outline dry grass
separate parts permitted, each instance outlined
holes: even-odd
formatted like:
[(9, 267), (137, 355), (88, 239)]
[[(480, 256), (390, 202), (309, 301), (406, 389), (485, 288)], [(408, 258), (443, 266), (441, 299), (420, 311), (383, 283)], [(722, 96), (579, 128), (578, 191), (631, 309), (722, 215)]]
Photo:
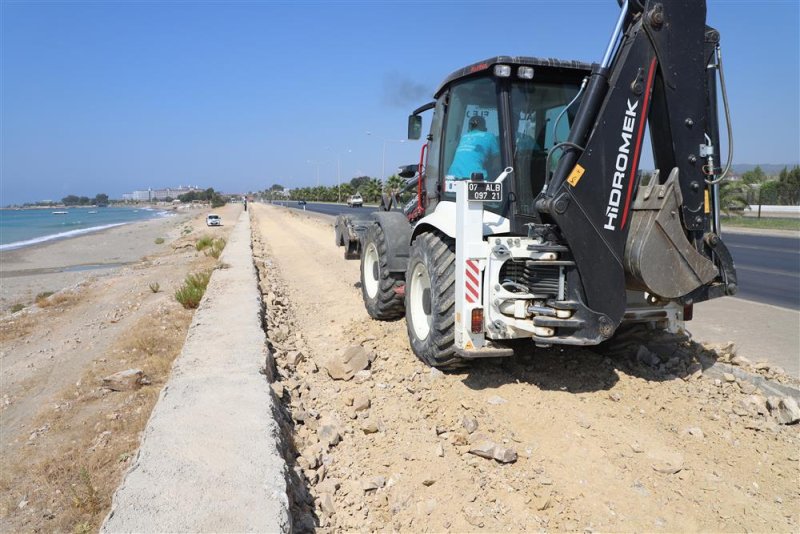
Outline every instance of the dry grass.
[(30, 334), (36, 324), (36, 322), (29, 312), (28, 313), (16, 318), (6, 318), (0, 322), (0, 342), (6, 342), (26, 336)]
[[(30, 312), (14, 318), (7, 317), (0, 321), (0, 342), (8, 342), (29, 335), (38, 323), (44, 320), (47, 316), (40, 316), (39, 313), (45, 313), (45, 310), (50, 309), (59, 312), (66, 308), (79, 302), (87, 295), (84, 287), (79, 289), (55, 293), (51, 292), (44, 292), (37, 295), (34, 302), (41, 310), (34, 309)], [(27, 307), (21, 303), (14, 306), (11, 311), (14, 313)]]
[[(170, 307), (159, 313), (145, 316), (118, 340), (111, 352), (126, 361), (122, 365), (117, 357), (104, 362), (100, 361), (83, 376), (78, 386), (72, 386), (63, 391), (58, 401), (43, 408), (33, 426), (45, 430), (20, 451), (13, 459), (4, 457), (0, 461), (0, 494), (5, 495), (0, 502), (0, 515), (9, 517), (26, 531), (68, 532), (96, 532), (111, 504), (111, 498), (138, 447), (138, 436), (145, 426), (162, 386), (166, 382), (172, 364), (180, 351), (193, 314), (178, 307)], [(133, 392), (109, 392), (99, 388), (103, 376), (131, 367), (141, 368), (153, 383)], [(20, 509), (19, 502), (28, 501), (27, 505)]]
[(45, 308), (55, 306), (59, 306), (73, 303), (78, 300), (78, 293), (67, 291), (69, 292), (60, 292), (56, 293), (50, 292), (45, 292), (41, 293), (36, 296), (35, 303), (41, 308)]

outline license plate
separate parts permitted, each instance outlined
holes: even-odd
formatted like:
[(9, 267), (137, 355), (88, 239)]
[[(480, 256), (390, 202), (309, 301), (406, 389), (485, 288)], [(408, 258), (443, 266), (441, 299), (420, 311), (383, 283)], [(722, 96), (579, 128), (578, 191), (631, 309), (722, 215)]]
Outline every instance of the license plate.
[(468, 194), (468, 200), (472, 201), (491, 202), (498, 202), (502, 201), (502, 183), (488, 182), (484, 182), (470, 181), (467, 188)]

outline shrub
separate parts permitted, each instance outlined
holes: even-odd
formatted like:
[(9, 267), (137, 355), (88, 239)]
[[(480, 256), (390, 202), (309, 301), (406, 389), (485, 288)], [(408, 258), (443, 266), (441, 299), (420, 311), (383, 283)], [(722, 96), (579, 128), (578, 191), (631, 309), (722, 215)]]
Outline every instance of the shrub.
[(211, 246), (205, 251), (206, 255), (212, 256), (213, 258), (218, 259), (226, 245), (226, 240), (223, 238), (219, 238), (214, 240)]
[(163, 244), (165, 242), (164, 238), (160, 237), (159, 237), (155, 239), (155, 244)]
[(160, 284), (157, 282), (152, 282), (154, 283), (150, 283), (149, 286), (150, 290), (154, 293), (158, 293), (160, 289)]
[(212, 246), (214, 241), (212, 237), (207, 236), (203, 236), (197, 241), (195, 246), (197, 251), (201, 251), (207, 248)]
[(20, 311), (25, 308), (25, 305), (21, 303), (18, 303), (13, 305), (10, 309), (11, 313), (15, 313)]
[(50, 291), (45, 291), (47, 292), (42, 292), (36, 295), (35, 300), (36, 304), (40, 306), (46, 305), (47, 301), (48, 298), (54, 294), (54, 292)]
[(175, 294), (176, 300), (183, 305), (184, 308), (189, 309), (197, 308), (203, 296), (210, 279), (212, 271), (208, 270), (187, 275), (183, 285)]

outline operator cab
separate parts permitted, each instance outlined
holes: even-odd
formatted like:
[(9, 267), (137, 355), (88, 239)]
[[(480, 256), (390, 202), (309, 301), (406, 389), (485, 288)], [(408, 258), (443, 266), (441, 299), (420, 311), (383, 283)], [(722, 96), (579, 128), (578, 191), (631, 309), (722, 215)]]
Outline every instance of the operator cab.
[[(525, 223), (541, 222), (534, 203), (544, 184), (547, 153), (556, 143), (565, 141), (580, 102), (576, 99), (582, 82), (590, 72), (590, 65), (581, 62), (523, 57), (500, 56), (476, 63), (452, 73), (435, 93), (435, 101), (414, 111), (409, 118), (409, 139), (419, 139), (421, 131), (421, 112), (434, 108), (425, 167), (426, 212), (430, 214), (438, 201), (455, 201), (455, 193), (445, 191), (445, 180), (481, 179), (492, 182), (508, 166), (515, 170), (505, 181), (506, 192), (501, 202), (485, 204), (486, 209), (511, 220), (511, 233), (526, 233)], [(551, 169), (555, 166), (556, 158), (552, 158)], [(485, 156), (481, 166), (475, 163)], [(476, 139), (466, 138), (467, 133)]]

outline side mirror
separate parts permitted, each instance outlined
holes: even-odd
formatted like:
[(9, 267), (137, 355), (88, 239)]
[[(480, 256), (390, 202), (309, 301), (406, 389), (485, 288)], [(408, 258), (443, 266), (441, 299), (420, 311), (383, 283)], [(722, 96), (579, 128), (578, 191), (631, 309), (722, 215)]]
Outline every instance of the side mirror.
[(408, 119), (408, 140), (416, 140), (420, 139), (422, 130), (422, 117), (419, 115), (410, 115)]
[(398, 168), (397, 175), (401, 177), (406, 179), (413, 178), (418, 171), (419, 164), (412, 164), (410, 165), (406, 165)]

